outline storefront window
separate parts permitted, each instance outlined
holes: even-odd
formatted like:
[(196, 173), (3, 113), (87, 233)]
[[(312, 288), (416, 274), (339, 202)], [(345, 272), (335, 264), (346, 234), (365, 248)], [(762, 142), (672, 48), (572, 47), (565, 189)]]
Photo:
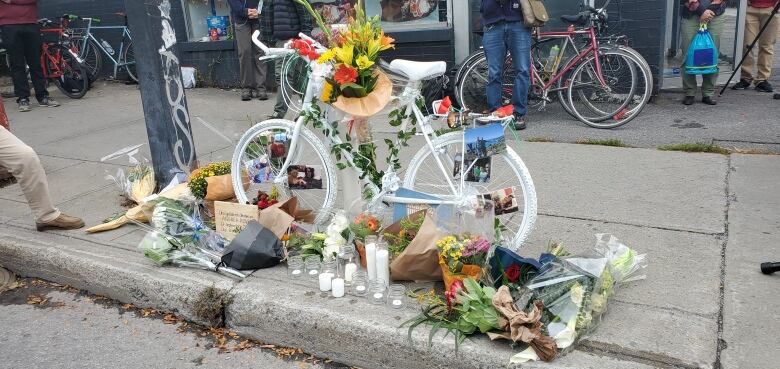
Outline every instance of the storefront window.
[[(227, 0), (182, 0), (182, 6), (184, 10), (185, 22), (187, 26), (188, 38), (191, 41), (211, 41), (216, 39), (223, 40), (228, 38), (230, 33), (229, 21), (230, 9)], [(218, 34), (214, 37), (212, 29), (216, 29)], [(226, 18), (210, 18), (219, 16)]]
[[(422, 29), (436, 27), (447, 26), (449, 22), (449, 15), (448, 11), (450, 0), (364, 0), (365, 11), (368, 16), (372, 17), (378, 15), (381, 20), (383, 28), (389, 31)], [(344, 23), (348, 16), (350, 9), (355, 6), (356, 0), (312, 0), (313, 7), (318, 10), (327, 24)]]

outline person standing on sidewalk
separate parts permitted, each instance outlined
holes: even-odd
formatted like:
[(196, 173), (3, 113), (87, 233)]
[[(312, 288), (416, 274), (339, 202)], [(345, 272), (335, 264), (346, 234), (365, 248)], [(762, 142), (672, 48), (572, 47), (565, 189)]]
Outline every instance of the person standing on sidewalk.
[(14, 86), (14, 92), (17, 98), (19, 112), (26, 112), (31, 110), (29, 99), (30, 95), (30, 88), (27, 77), (27, 66), (34, 88), (39, 106), (46, 107), (60, 106), (58, 102), (53, 99), (49, 98), (40, 62), (41, 54), (41, 40), (39, 27), (37, 23), (38, 17), (37, 0), (0, 0), (0, 32), (9, 57), (9, 65)]
[(527, 111), (528, 94), (530, 82), (530, 62), (531, 30), (524, 25), (522, 12), (519, 0), (482, 0), (481, 7), (481, 12), (484, 34), (482, 41), (488, 65), (488, 82), (486, 92), (489, 109), (494, 111), (501, 107), (502, 78), (507, 52), (511, 55), (516, 76), (514, 82), (512, 94), (513, 113), (515, 120), (515, 129), (526, 129), (525, 115)]
[(36, 218), (36, 230), (41, 231), (49, 229), (76, 229), (84, 227), (84, 222), (79, 218), (67, 215), (55, 208), (49, 194), (48, 184), (44, 170), (37, 155), (34, 150), (25, 144), (9, 131), (8, 122), (3, 103), (0, 97), (0, 167), (6, 168), (18, 181), (33, 213)]
[[(748, 6), (746, 14), (744, 37), (743, 42), (744, 46), (743, 55), (754, 41), (764, 24), (771, 20), (766, 29), (758, 40), (755, 59), (752, 52), (745, 55), (741, 70), (741, 77), (739, 82), (732, 86), (733, 90), (746, 89), (755, 83), (755, 90), (761, 92), (774, 92), (773, 87), (768, 81), (771, 73), (773, 62), (773, 50), (780, 27), (780, 18), (772, 15), (772, 10), (780, 0), (748, 0)], [(756, 74), (754, 78), (752, 73), (754, 64), (756, 62)]]
[[(262, 37), (263, 42), (269, 45), (275, 45), (286, 42), (289, 39), (297, 37), (299, 33), (310, 34), (313, 28), (313, 22), (312, 18), (304, 6), (298, 3), (294, 0), (265, 0), (262, 9), (261, 25)], [(274, 119), (283, 119), (287, 112), (288, 108), (284, 100), (282, 92), (282, 86), (280, 86), (277, 92), (277, 98), (273, 113), (267, 118)], [(281, 81), (281, 72), (283, 61), (276, 61), (274, 69), (275, 71), (275, 81)]]
[[(716, 49), (720, 50), (720, 38), (725, 22), (722, 16), (725, 11), (725, 1), (721, 0), (681, 0), (681, 14), (683, 19), (681, 24), (682, 48), (683, 56), (687, 55), (688, 49), (694, 37), (699, 30), (702, 23), (706, 24), (714, 42)], [(715, 87), (718, 77), (718, 73), (702, 75), (702, 83), (701, 87), (702, 97), (702, 103), (709, 105), (715, 105), (718, 103), (712, 98), (715, 92)], [(684, 91), (686, 96), (683, 101), (683, 105), (693, 105), (697, 89), (697, 82), (696, 75), (686, 73), (684, 66), (681, 70)]]
[(239, 61), (240, 73), (240, 77), (242, 89), (241, 101), (249, 101), (254, 96), (261, 100), (267, 100), (268, 98), (265, 86), (266, 78), (266, 69), (264, 64), (258, 59), (263, 55), (262, 51), (253, 44), (251, 37), (254, 31), (260, 29), (260, 21), (259, 0), (228, 0), (234, 25), (235, 36)]

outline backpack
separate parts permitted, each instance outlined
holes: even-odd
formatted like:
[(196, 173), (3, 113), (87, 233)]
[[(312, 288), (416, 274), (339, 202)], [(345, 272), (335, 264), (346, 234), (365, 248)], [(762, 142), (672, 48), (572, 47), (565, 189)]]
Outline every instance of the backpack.
[(542, 1), (543, 0), (520, 0), (520, 3), (525, 26), (530, 28), (537, 27), (542, 27), (549, 19), (548, 13)]
[(718, 72), (718, 52), (711, 35), (707, 28), (706, 24), (702, 23), (699, 30), (692, 40), (687, 53), (684, 67), (687, 74), (698, 75), (713, 74)]

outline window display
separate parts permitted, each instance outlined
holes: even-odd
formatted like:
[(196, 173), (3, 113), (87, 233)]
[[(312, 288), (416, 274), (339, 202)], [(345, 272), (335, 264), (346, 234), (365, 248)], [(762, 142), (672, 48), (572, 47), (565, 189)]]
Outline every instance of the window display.
[[(208, 23), (210, 17), (212, 22), (223, 22), (230, 16), (230, 9), (227, 0), (182, 0), (182, 5), (184, 12), (185, 22), (187, 26), (187, 36), (189, 41), (207, 41), (213, 39), (209, 28), (217, 28), (217, 35), (216, 39), (224, 39), (228, 38), (227, 34), (223, 34), (222, 32), (230, 33), (228, 24), (224, 24), (224, 32), (221, 27), (210, 27)], [(225, 18), (212, 18), (215, 16), (224, 16)]]
[[(378, 15), (384, 28), (389, 30), (400, 29), (417, 28), (421, 25), (439, 25), (448, 23), (448, 6), (449, 0), (365, 0), (365, 12), (370, 17)], [(313, 7), (320, 12), (324, 21), (331, 24), (340, 23), (345, 23), (355, 4), (356, 0), (311, 0)]]

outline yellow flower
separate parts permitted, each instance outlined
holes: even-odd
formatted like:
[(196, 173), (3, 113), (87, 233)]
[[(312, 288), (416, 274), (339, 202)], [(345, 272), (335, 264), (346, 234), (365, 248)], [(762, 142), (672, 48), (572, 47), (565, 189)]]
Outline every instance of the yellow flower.
[(329, 49), (323, 53), (318, 60), (319, 63), (323, 64), (332, 60), (336, 55), (336, 53), (334, 49)]
[(321, 98), (320, 96), (321, 101), (325, 102), (329, 102), (331, 100), (332, 94), (334, 89), (332, 84), (328, 82), (325, 82), (322, 93)]
[(357, 65), (359, 68), (364, 70), (370, 68), (373, 64), (374, 66), (374, 62), (370, 60), (369, 59), (366, 55), (362, 55), (358, 57), (356, 61)]
[(338, 61), (345, 64), (349, 65), (353, 65), (353, 60), (354, 46), (351, 44), (347, 44), (339, 48), (334, 48), (335, 55)]

